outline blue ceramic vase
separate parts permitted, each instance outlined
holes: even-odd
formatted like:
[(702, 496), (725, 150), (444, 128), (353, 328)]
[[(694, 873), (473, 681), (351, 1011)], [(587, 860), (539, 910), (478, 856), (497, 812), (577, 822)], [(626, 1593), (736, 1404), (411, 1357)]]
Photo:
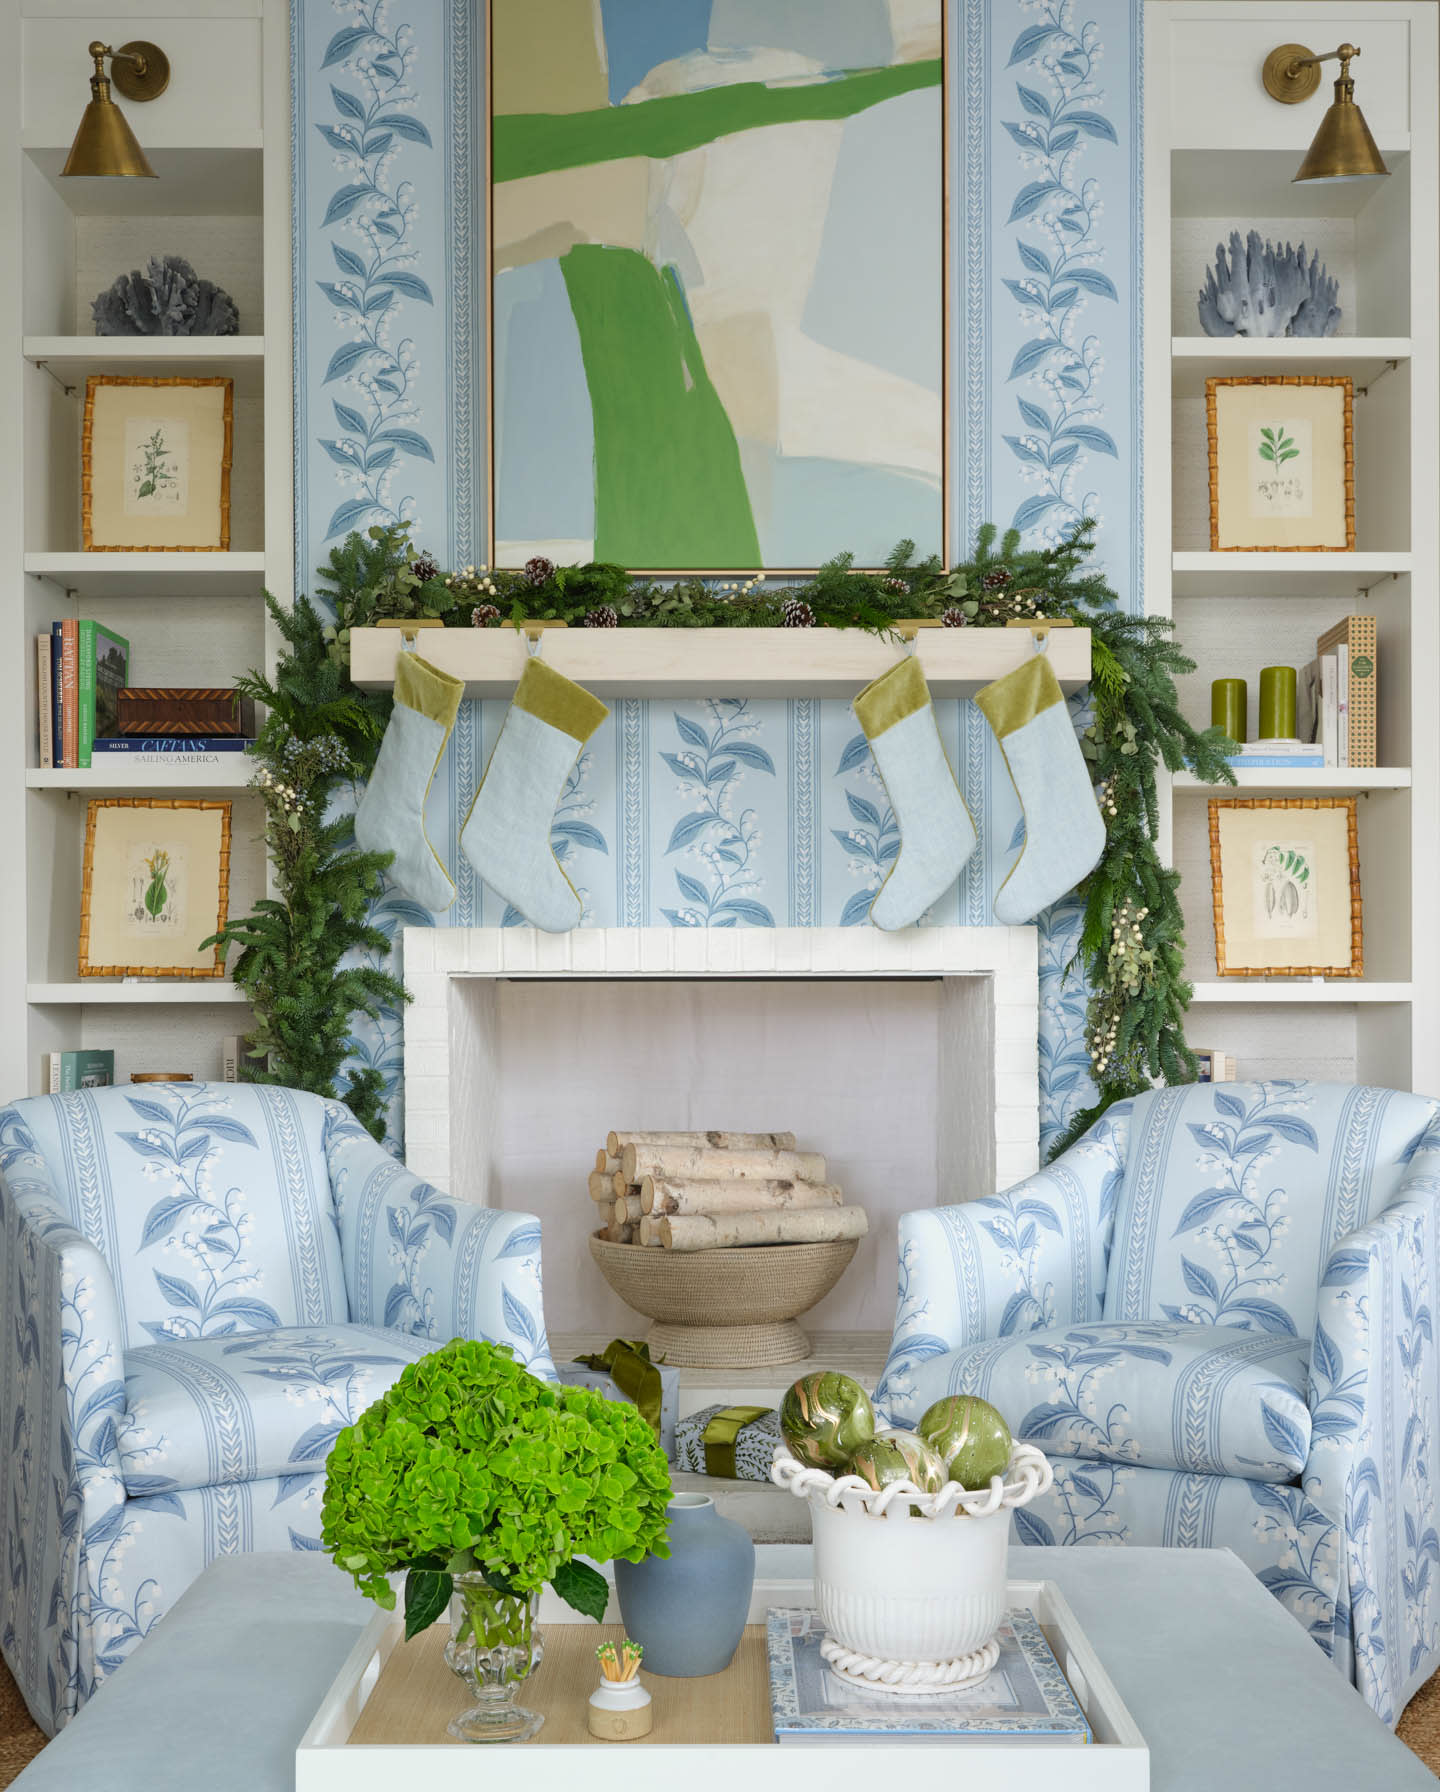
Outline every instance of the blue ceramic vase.
[(682, 1492), (667, 1506), (669, 1558), (649, 1556), (637, 1564), (615, 1561), (617, 1591), (627, 1635), (644, 1647), (644, 1670), (664, 1677), (699, 1677), (721, 1672), (736, 1654), (746, 1624), (755, 1571), (755, 1544), (742, 1526), (720, 1515), (711, 1496)]

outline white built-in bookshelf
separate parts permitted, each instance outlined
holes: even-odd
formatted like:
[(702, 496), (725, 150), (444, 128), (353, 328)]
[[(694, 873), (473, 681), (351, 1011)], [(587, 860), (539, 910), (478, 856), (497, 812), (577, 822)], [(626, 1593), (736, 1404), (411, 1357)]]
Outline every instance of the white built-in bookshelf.
[[(79, 979), (77, 953), (86, 799), (93, 794), (222, 797), (233, 801), (230, 914), (245, 913), (267, 885), (260, 806), (246, 788), (252, 765), (240, 754), (200, 769), (105, 762), (85, 771), (38, 767), (34, 636), (59, 617), (92, 617), (130, 640), (132, 684), (224, 685), (268, 657), (264, 588), (288, 602), (293, 588), (288, 7), (280, 0), (212, 0), (159, 17), (143, 0), (117, 0), (101, 17), (67, 16), (46, 0), (0, 0), (5, 40), (14, 50), (0, 74), (5, 119), (0, 233), (17, 250), (0, 274), (0, 376), (0, 553), (11, 559), (0, 666), (0, 837), (7, 857), (0, 970), (0, 1100), (38, 1089), (42, 1052), (114, 1046), (117, 1082), (136, 1070), (189, 1070), (199, 1078), (219, 1075), (222, 1038), (245, 1029), (249, 1009), (228, 982)], [(80, 435), (86, 377), (97, 372), (226, 375), (235, 381), (230, 551), (221, 553), (85, 553), (80, 532)], [(159, 179), (64, 180), (59, 172), (88, 94), (88, 41), (97, 34), (114, 43), (150, 37), (169, 54), (171, 88), (154, 103), (122, 106)], [(242, 335), (217, 340), (95, 337), (89, 302), (118, 275), (161, 253), (180, 253), (235, 297)]]
[[(1181, 774), (1164, 791), (1168, 851), (1182, 874), (1193, 1043), (1234, 1053), (1240, 1077), (1323, 1076), (1440, 1093), (1440, 949), (1434, 897), (1440, 872), (1440, 430), (1437, 347), (1437, 8), (1427, 3), (1297, 4), (1227, 0), (1148, 0), (1146, 10), (1145, 327), (1146, 606), (1171, 616), (1198, 670), (1181, 683), (1182, 706), (1196, 724), (1208, 724), (1213, 678), (1247, 678), (1253, 734), (1261, 666), (1309, 662), (1319, 634), (1350, 612), (1378, 617), (1379, 765), (1374, 770), (1246, 770), (1238, 795), (1357, 794), (1366, 970), (1362, 980), (1220, 979), (1215, 966), (1207, 799), (1222, 792)], [(1354, 381), (1356, 547), (1353, 553), (1210, 553), (1204, 392), (1207, 377), (1261, 373), (1344, 374)], [(1318, 250), (1340, 285), (1341, 333), (1331, 339), (1219, 340), (1203, 336), (1195, 301), (1218, 242), (1249, 229)], [(1392, 171), (1387, 180), (1295, 186), (1291, 180), (1330, 100), (1335, 66), (1327, 63), (1312, 101), (1285, 107), (1267, 97), (1259, 77), (1266, 53), (1285, 41), (1326, 52), (1345, 39), (1361, 45), (1355, 95)]]

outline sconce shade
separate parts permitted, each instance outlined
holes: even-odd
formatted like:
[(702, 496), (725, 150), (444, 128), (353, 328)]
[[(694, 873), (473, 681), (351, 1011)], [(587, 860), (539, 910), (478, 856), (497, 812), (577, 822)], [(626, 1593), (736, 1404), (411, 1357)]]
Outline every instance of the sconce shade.
[[(154, 171), (111, 94), (111, 82), (130, 102), (149, 102), (167, 91), (171, 63), (163, 50), (147, 40), (132, 40), (117, 50), (97, 39), (87, 46), (94, 65), (90, 82), (91, 94), (61, 176), (157, 178)], [(105, 58), (111, 58), (111, 70), (107, 77)]]
[(1353, 100), (1353, 81), (1343, 78), (1335, 82), (1335, 100), (1327, 111), (1293, 182), (1334, 182), (1387, 175), (1389, 171), (1368, 128), (1362, 112)]
[(63, 176), (123, 176), (155, 178), (155, 173), (119, 108), (111, 97), (109, 82), (103, 79), (91, 79), (92, 98), (86, 107), (62, 172)]

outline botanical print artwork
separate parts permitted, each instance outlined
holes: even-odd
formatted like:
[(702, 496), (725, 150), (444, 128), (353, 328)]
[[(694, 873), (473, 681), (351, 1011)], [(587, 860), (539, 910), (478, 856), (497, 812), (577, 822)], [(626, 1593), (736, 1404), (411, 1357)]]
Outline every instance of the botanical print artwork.
[(1254, 420), (1249, 427), (1253, 452), (1250, 514), (1255, 517), (1274, 516), (1308, 517), (1312, 514), (1311, 425), (1309, 418), (1291, 418), (1266, 424)]
[(1315, 845), (1312, 839), (1298, 842), (1256, 843), (1253, 848), (1255, 871), (1255, 934), (1262, 938), (1310, 938), (1315, 935), (1317, 892), (1311, 876), (1315, 860)]
[(167, 515), (180, 517), (188, 512), (189, 426), (185, 419), (129, 416), (124, 425), (125, 485), (125, 514), (139, 516)]
[(187, 917), (186, 895), (188, 856), (182, 848), (151, 842), (131, 844), (127, 853), (125, 918), (128, 932), (149, 937), (184, 933)]
[(492, 471), (496, 561), (516, 565), (541, 548), (555, 558), (671, 569), (816, 566), (843, 540), (863, 563), (876, 562), (902, 537), (944, 551), (943, 0), (794, 0), (782, 8), (755, 0), (493, 0), (490, 10), (490, 236), (493, 303)]

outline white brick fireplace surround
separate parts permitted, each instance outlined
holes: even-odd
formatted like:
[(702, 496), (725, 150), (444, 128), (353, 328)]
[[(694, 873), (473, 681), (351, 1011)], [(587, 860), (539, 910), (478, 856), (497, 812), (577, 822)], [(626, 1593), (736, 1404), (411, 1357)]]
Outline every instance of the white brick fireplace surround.
[(794, 1130), (802, 1147), (822, 1151), (848, 1199), (868, 1209), (871, 1230), (845, 1277), (805, 1323), (829, 1331), (888, 1331), (893, 1316), (895, 1220), (906, 1209), (969, 1198), (1009, 1185), (1038, 1167), (1037, 949), (1035, 929), (934, 927), (887, 935), (872, 928), (714, 929), (584, 929), (562, 936), (521, 929), (405, 929), (405, 1149), (410, 1169), (466, 1201), (537, 1212), (542, 1220), (547, 1319), (556, 1330), (635, 1334), (641, 1323), (608, 1289), (589, 1258), (586, 1177), (609, 1129)]

